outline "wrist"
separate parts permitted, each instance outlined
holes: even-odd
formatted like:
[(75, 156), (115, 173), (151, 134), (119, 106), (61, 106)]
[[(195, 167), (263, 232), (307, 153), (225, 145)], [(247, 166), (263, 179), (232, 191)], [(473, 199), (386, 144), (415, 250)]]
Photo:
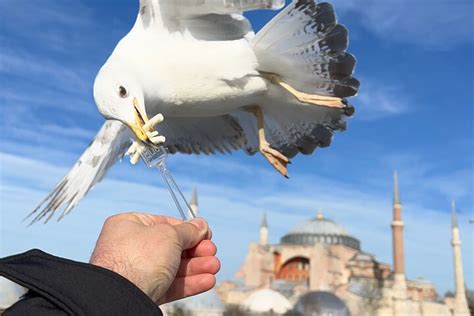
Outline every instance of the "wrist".
[(154, 299), (152, 296), (153, 293), (150, 281), (143, 277), (143, 274), (138, 271), (127, 259), (110, 254), (108, 255), (106, 252), (103, 251), (99, 252), (94, 252), (90, 260), (90, 264), (101, 267), (114, 272), (120, 275), (128, 280), (132, 283), (148, 296), (152, 299)]

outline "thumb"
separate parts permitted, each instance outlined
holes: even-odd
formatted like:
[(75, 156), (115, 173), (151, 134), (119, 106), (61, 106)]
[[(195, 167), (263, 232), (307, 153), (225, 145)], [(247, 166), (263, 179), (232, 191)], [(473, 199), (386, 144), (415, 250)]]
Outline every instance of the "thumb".
[(207, 223), (204, 219), (200, 218), (196, 218), (189, 222), (185, 222), (181, 224), (176, 225), (174, 227), (178, 234), (178, 240), (182, 246), (183, 250), (186, 250), (194, 247), (200, 242), (205, 239), (208, 234), (209, 228)]

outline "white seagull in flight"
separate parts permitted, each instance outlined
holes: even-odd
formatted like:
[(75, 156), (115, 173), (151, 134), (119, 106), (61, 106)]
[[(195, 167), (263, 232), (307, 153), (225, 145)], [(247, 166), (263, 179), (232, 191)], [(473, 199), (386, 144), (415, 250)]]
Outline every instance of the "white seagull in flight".
[[(329, 146), (334, 132), (345, 129), (345, 119), (355, 111), (345, 99), (357, 93), (359, 82), (352, 76), (356, 61), (353, 55), (347, 53), (348, 33), (345, 27), (337, 23), (333, 8), (329, 3), (319, 3), (315, 0), (301, 0), (293, 1), (256, 34), (242, 12), (257, 9), (276, 9), (284, 6), (284, 0), (141, 0), (137, 19), (132, 29), (118, 44), (112, 54), (97, 75), (94, 86), (94, 97), (99, 110), (107, 120), (91, 144), (71, 170), (31, 215), (35, 215), (33, 222), (43, 219), (49, 220), (58, 209), (65, 208), (60, 218), (70, 212), (92, 187), (102, 179), (110, 167), (129, 150), (132, 163), (137, 162), (144, 143), (164, 144), (170, 153), (202, 154), (222, 153), (243, 149), (249, 154), (260, 152), (278, 172), (287, 177), (289, 159), (300, 153), (311, 154), (316, 148)], [(132, 134), (139, 141), (132, 144)]]

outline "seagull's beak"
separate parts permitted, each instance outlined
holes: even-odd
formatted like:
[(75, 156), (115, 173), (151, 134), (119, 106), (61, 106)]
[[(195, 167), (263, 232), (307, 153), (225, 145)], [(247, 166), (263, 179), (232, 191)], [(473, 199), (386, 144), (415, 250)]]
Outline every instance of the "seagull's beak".
[(128, 124), (130, 128), (138, 139), (142, 141), (147, 141), (149, 137), (148, 136), (146, 130), (145, 125), (149, 120), (146, 113), (143, 111), (139, 105), (137, 98), (133, 98), (133, 109), (135, 118), (135, 122), (134, 123), (130, 123)]

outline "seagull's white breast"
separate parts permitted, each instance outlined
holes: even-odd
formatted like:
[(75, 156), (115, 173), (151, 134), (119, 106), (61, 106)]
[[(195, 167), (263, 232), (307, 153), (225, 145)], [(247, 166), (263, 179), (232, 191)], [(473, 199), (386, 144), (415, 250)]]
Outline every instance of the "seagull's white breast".
[(147, 31), (137, 31), (130, 33), (119, 45), (116, 50), (122, 59), (127, 60), (141, 84), (144, 92), (147, 111), (151, 116), (158, 112), (170, 116), (209, 116), (226, 114), (240, 107), (254, 103), (267, 89), (265, 82), (259, 75), (257, 70), (258, 62), (250, 44), (247, 39), (243, 39), (228, 41), (206, 41), (193, 39), (189, 34), (175, 33), (171, 34), (167, 33), (159, 34)]

